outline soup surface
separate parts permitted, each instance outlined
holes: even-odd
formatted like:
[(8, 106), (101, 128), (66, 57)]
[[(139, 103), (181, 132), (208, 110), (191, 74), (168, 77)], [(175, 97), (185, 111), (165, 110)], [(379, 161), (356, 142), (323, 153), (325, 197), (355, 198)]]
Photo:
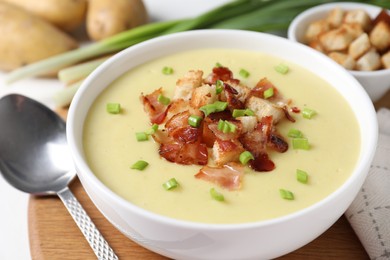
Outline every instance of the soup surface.
[[(287, 61), (261, 53), (248, 52), (239, 50), (202, 49), (160, 58), (142, 65), (127, 72), (111, 84), (96, 100), (88, 113), (84, 128), (84, 150), (89, 166), (99, 179), (112, 190), (127, 200), (147, 210), (178, 219), (210, 223), (240, 223), (264, 220), (285, 215), (312, 205), (337, 189), (350, 176), (360, 152), (359, 128), (356, 120), (346, 101), (326, 82), (301, 67)], [(247, 167), (240, 190), (229, 191), (214, 184), (194, 177), (202, 166), (196, 165), (185, 166), (169, 162), (159, 156), (158, 150), (159, 146), (151, 137), (148, 141), (138, 142), (134, 133), (146, 131), (151, 125), (140, 99), (141, 93), (150, 93), (163, 86), (165, 96), (172, 97), (177, 79), (182, 77), (187, 71), (195, 69), (203, 70), (205, 76), (211, 72), (216, 63), (222, 64), (230, 69), (243, 84), (252, 87), (262, 78), (267, 77), (278, 89), (283, 96), (292, 100), (292, 105), (301, 109), (307, 107), (315, 110), (317, 114), (311, 119), (303, 118), (302, 113), (290, 113), (296, 119), (295, 123), (285, 120), (277, 125), (279, 131), (289, 143), (289, 149), (286, 153), (269, 152), (270, 157), (277, 167), (271, 172), (255, 172)], [(293, 149), (287, 134), (291, 128), (299, 129), (308, 139), (311, 146), (309, 150)], [(106, 103), (121, 103), (122, 110), (120, 114), (111, 114), (106, 111)], [(171, 178), (175, 178), (180, 184), (178, 188), (167, 191), (161, 185)], [(309, 176), (307, 184), (296, 181), (296, 169), (306, 171)], [(149, 165), (142, 171), (131, 169), (131, 165), (138, 160), (148, 161)], [(209, 190), (214, 188), (224, 195), (225, 201), (212, 200)], [(280, 188), (293, 192), (294, 200), (283, 199), (279, 193)], [(288, 74), (280, 74), (273, 68), (282, 63), (289, 67)], [(173, 68), (174, 73), (167, 75), (162, 73), (162, 68), (167, 66)], [(246, 79), (238, 74), (242, 68), (251, 74)]]

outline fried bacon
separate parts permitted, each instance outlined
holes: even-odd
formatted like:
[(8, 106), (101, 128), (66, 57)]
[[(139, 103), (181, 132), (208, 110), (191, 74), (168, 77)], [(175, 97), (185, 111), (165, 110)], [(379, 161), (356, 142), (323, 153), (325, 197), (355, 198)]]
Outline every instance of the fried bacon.
[(200, 170), (195, 176), (196, 178), (205, 180), (216, 184), (220, 186), (229, 190), (236, 190), (240, 189), (243, 176), (244, 172), (244, 167), (237, 163), (229, 163), (219, 167), (203, 166)]
[(143, 103), (145, 112), (147, 112), (149, 116), (151, 123), (161, 124), (165, 119), (167, 114), (168, 108), (168, 106), (164, 105), (159, 102), (158, 101), (158, 96), (163, 93), (162, 92), (162, 88), (159, 88), (150, 94), (146, 95), (141, 94), (140, 98), (142, 103)]
[(217, 80), (220, 80), (224, 82), (228, 82), (229, 81), (233, 83), (237, 84), (240, 82), (239, 80), (234, 78), (233, 75), (232, 71), (229, 68), (225, 67), (214, 67), (212, 71), (212, 73), (210, 73), (204, 81), (207, 84), (211, 84), (209, 85), (215, 84)]
[(206, 165), (208, 161), (208, 153), (206, 145), (203, 143), (198, 142), (192, 143), (181, 143), (173, 142), (171, 143), (163, 143), (160, 145), (159, 152), (160, 156), (171, 162), (174, 162), (179, 164), (188, 165), (194, 164), (199, 165)]
[[(160, 156), (171, 162), (186, 165), (194, 164), (203, 166), (194, 177), (212, 182), (229, 190), (236, 190), (240, 188), (243, 176), (244, 166), (239, 163), (240, 154), (245, 151), (250, 151), (254, 158), (247, 163), (249, 167), (258, 172), (272, 171), (275, 167), (274, 162), (269, 158), (268, 151), (272, 150), (281, 153), (288, 151), (288, 145), (283, 136), (278, 133), (276, 125), (280, 120), (285, 118), (292, 122), (296, 121), (290, 114), (289, 106), (291, 101), (284, 98), (274, 84), (266, 78), (262, 78), (253, 89), (241, 84), (239, 80), (234, 78), (231, 70), (226, 67), (215, 67), (206, 78), (202, 78), (203, 71), (191, 71), (178, 81), (173, 100), (168, 106), (158, 102), (158, 96), (163, 93), (161, 87), (150, 94), (141, 96), (141, 100), (152, 123), (163, 124), (165, 126), (152, 135), (155, 141), (160, 144), (159, 151)], [(211, 104), (216, 101), (227, 102), (227, 110), (206, 115), (198, 109), (206, 104)], [(234, 109), (251, 109), (254, 115), (235, 118), (231, 115)], [(219, 120), (225, 120), (235, 125), (234, 130), (224, 132), (218, 129)], [(191, 115), (201, 116), (202, 120), (198, 127), (191, 126), (188, 121)], [(219, 94), (215, 93), (217, 80), (222, 80), (224, 89)], [(264, 92), (273, 87), (273, 96), (265, 98)], [(296, 113), (300, 112), (299, 108), (293, 107), (290, 112)], [(215, 166), (210, 166), (208, 157), (212, 158), (210, 162)]]

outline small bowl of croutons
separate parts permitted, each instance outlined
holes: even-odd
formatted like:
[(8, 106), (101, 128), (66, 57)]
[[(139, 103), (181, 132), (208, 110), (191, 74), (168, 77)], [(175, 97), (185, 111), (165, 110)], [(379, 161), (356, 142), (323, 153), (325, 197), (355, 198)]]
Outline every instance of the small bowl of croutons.
[(309, 9), (298, 15), (291, 23), (288, 30), (288, 39), (305, 44), (317, 50), (332, 59), (350, 72), (363, 86), (373, 102), (379, 100), (390, 88), (390, 11), (376, 6), (366, 4), (345, 2), (340, 2), (320, 5)]

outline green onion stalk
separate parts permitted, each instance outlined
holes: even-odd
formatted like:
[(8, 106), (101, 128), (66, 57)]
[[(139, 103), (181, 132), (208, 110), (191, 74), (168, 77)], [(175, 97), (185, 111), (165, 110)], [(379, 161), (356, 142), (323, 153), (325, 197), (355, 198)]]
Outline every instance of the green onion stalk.
[[(222, 5), (198, 16), (192, 18), (150, 23), (118, 34), (98, 42), (83, 46), (76, 49), (24, 66), (9, 73), (6, 79), (6, 83), (11, 83), (22, 79), (41, 75), (54, 70), (60, 70), (81, 62), (105, 55), (114, 53), (136, 44), (159, 36), (191, 30), (202, 29), (232, 29), (247, 30), (263, 32), (270, 32), (278, 30), (286, 30), (296, 15), (307, 9), (321, 4), (335, 2), (356, 2), (370, 4), (385, 8), (390, 9), (390, 1), (386, 0), (359, 0), (355, 1), (343, 0), (337, 1), (327, 0), (236, 0)], [(86, 70), (84, 77), (88, 75), (91, 71)]]

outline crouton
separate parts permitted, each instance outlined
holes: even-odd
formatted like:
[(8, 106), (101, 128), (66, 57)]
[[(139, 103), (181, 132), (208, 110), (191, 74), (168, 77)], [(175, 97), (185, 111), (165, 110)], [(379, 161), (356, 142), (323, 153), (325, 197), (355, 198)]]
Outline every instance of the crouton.
[(328, 54), (329, 57), (345, 68), (349, 70), (353, 70), (355, 67), (356, 63), (354, 59), (348, 55), (340, 52), (332, 52)]
[(359, 59), (357, 61), (356, 66), (357, 70), (366, 71), (371, 71), (379, 69), (381, 67), (381, 63), (380, 56), (376, 50), (374, 49), (372, 49), (365, 54)]
[(205, 85), (198, 87), (193, 90), (192, 93), (190, 100), (190, 106), (194, 108), (199, 108), (205, 105), (213, 103), (217, 100), (216, 91), (215, 86)]
[(351, 43), (348, 49), (348, 53), (352, 58), (356, 60), (366, 53), (371, 48), (371, 44), (368, 35), (365, 33), (364, 33), (361, 35)]
[(329, 25), (333, 28), (338, 28), (342, 23), (344, 18), (345, 12), (345, 11), (338, 7), (332, 9), (329, 13), (326, 19)]
[(335, 29), (329, 31), (321, 35), (320, 35), (319, 39), (321, 44), (324, 48), (326, 50), (330, 52), (331, 51), (340, 51), (347, 50), (348, 47), (351, 42), (356, 38), (352, 32), (347, 28), (343, 25), (342, 27)]
[(183, 77), (178, 80), (177, 80), (173, 98), (173, 100), (182, 99), (187, 101), (191, 98), (192, 92), (194, 89), (202, 85), (203, 78), (203, 71), (199, 70), (189, 70)]
[(231, 88), (232, 87), (238, 92), (236, 96), (240, 101), (244, 103), (246, 99), (249, 95), (251, 90), (250, 88), (244, 85), (240, 84), (231, 84)]
[(356, 10), (351, 10), (347, 11), (344, 18), (344, 22), (348, 24), (359, 24), (364, 31), (369, 31), (371, 26), (372, 21), (369, 15), (364, 10), (360, 9), (354, 9)]
[(305, 38), (307, 42), (310, 42), (317, 39), (319, 35), (326, 32), (330, 30), (330, 25), (324, 20), (321, 20), (311, 23), (306, 31)]
[(383, 55), (382, 54), (381, 60), (383, 67), (387, 69), (390, 69), (390, 51), (388, 51), (388, 52)]
[(273, 121), (275, 124), (281, 120), (284, 116), (284, 112), (282, 108), (279, 107), (267, 100), (253, 96), (249, 97), (251, 98), (248, 98), (246, 106), (254, 112), (258, 119), (259, 120), (264, 117), (267, 116), (271, 116), (273, 117)]
[(216, 164), (220, 166), (225, 164), (229, 162), (234, 162), (239, 161), (239, 157), (241, 153), (245, 151), (245, 150), (240, 142), (236, 140), (221, 140), (217, 139), (214, 143), (212, 150), (212, 152), (213, 158)]
[(256, 116), (244, 116), (242, 117), (237, 117), (236, 119), (240, 121), (242, 126), (241, 133), (245, 133), (253, 131), (256, 128), (258, 121)]
[(325, 53), (325, 51), (323, 47), (319, 41), (318, 40), (314, 40), (310, 42), (309, 43), (308, 45), (312, 48), (320, 52)]
[(369, 37), (372, 45), (379, 51), (381, 52), (386, 50), (386, 49), (390, 48), (390, 25), (383, 21), (379, 21), (374, 27), (370, 33)]

